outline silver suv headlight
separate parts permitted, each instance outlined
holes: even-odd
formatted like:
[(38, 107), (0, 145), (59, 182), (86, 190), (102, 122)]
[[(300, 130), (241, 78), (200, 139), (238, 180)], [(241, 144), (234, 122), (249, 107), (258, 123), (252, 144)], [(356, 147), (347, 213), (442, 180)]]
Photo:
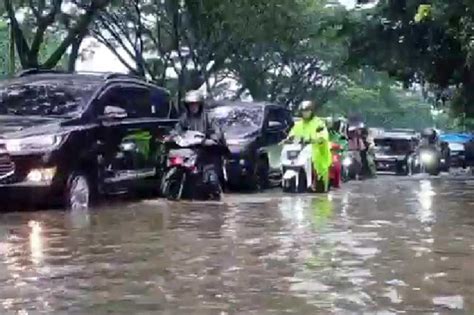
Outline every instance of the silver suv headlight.
[(64, 139), (64, 135), (51, 134), (49, 135), (33, 136), (29, 137), (14, 139), (6, 139), (4, 142), (6, 150), (11, 153), (25, 152), (45, 152), (53, 150), (59, 146)]

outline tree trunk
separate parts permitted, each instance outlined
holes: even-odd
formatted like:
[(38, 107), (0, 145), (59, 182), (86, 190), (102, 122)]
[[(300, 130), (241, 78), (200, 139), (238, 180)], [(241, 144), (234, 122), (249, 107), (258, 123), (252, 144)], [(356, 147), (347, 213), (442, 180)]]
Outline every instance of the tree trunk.
[(14, 76), (16, 67), (15, 66), (16, 61), (15, 50), (15, 43), (14, 32), (12, 27), (10, 23), (9, 30), (9, 53), (8, 70), (8, 74), (11, 78), (12, 77)]
[(78, 58), (79, 54), (79, 50), (83, 40), (83, 37), (78, 37), (72, 44), (71, 48), (71, 52), (68, 59), (68, 63), (67, 68), (68, 66), (68, 72), (74, 72), (76, 67), (76, 62)]

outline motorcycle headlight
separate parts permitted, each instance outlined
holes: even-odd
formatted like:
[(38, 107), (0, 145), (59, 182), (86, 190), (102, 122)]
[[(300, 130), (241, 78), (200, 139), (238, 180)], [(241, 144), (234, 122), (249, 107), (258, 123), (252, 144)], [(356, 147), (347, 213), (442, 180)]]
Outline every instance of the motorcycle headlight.
[(35, 136), (15, 139), (8, 139), (4, 142), (6, 150), (11, 153), (24, 152), (24, 151), (31, 152), (43, 152), (52, 150), (56, 148), (62, 141), (64, 137), (63, 135), (43, 135), (39, 136)]
[(342, 164), (344, 165), (342, 166), (349, 167), (352, 163), (352, 161), (350, 157), (345, 157), (343, 160)]
[(420, 154), (420, 159), (424, 164), (429, 163), (427, 164), (434, 162), (435, 158), (434, 154), (429, 152), (424, 152)]

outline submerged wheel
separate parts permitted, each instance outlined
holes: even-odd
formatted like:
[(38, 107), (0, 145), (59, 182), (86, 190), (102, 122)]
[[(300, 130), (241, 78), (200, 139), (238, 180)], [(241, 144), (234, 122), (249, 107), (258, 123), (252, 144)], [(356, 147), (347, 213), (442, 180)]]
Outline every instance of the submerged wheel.
[(325, 186), (324, 181), (320, 179), (314, 179), (316, 180), (315, 191), (317, 193), (323, 193), (327, 192)]
[(437, 176), (439, 175), (441, 171), (440, 168), (435, 168), (431, 169), (427, 169), (428, 174), (432, 176)]
[(253, 190), (260, 191), (268, 188), (269, 186), (269, 165), (268, 161), (265, 157), (261, 157), (257, 160), (253, 174), (251, 177), (251, 189)]
[[(281, 185), (282, 185), (283, 192), (288, 193), (294, 193), (296, 190), (296, 180), (293, 176), (293, 178), (286, 180), (282, 179)], [(282, 174), (285, 174), (286, 170), (284, 168), (282, 171)]]
[(174, 200), (176, 201), (181, 199), (183, 194), (184, 187), (184, 183), (186, 178), (186, 174), (182, 173), (181, 174), (175, 169), (169, 171), (173, 173), (169, 173), (166, 177), (164, 185), (164, 190), (163, 195), (169, 200)]
[(300, 170), (298, 176), (299, 180), (298, 183), (297, 192), (299, 193), (303, 193), (307, 192), (308, 188), (307, 183), (306, 173), (304, 170)]
[(335, 178), (334, 177), (331, 181), (331, 186), (335, 188), (340, 188), (341, 186), (342, 178), (341, 171), (336, 171)]
[(81, 173), (74, 173), (70, 175), (67, 183), (65, 193), (65, 204), (68, 209), (85, 209), (89, 207), (91, 202), (91, 192), (92, 194), (91, 184), (89, 178), (85, 174)]
[(259, 164), (258, 171), (258, 176), (259, 186), (260, 190), (263, 190), (269, 188), (270, 184), (269, 183), (269, 176), (270, 170), (268, 159), (264, 157), (262, 157)]

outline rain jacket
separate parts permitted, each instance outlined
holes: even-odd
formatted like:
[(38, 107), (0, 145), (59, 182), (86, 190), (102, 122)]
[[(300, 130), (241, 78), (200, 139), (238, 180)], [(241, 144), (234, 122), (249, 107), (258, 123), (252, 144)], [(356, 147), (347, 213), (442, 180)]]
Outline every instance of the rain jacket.
[[(330, 148), (329, 135), (325, 124), (323, 120), (317, 117), (314, 117), (309, 121), (302, 119), (295, 124), (290, 132), (289, 136), (313, 143), (312, 156), (313, 166), (317, 173), (319, 178), (323, 180), (327, 191), (329, 180), (329, 169), (332, 163), (332, 156)], [(324, 129), (318, 133), (316, 130), (322, 127)]]
[(224, 137), (220, 127), (215, 120), (211, 119), (205, 111), (201, 108), (200, 112), (194, 115), (187, 110), (180, 118), (174, 129), (175, 132), (179, 134), (188, 131), (196, 131), (201, 132), (206, 135), (206, 138), (214, 140), (221, 143), (225, 143)]

